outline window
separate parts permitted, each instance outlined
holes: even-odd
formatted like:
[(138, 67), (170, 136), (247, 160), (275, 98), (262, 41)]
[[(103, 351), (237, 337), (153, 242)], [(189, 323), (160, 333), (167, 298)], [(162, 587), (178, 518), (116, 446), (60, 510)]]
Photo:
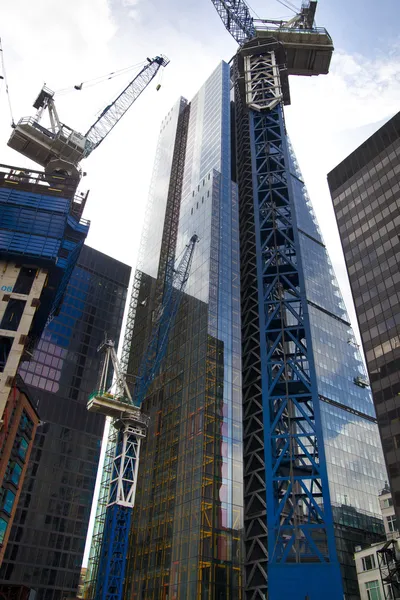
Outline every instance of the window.
[(7, 304), (3, 317), (0, 324), (0, 329), (4, 329), (12, 331), (17, 331), (21, 318), (25, 308), (26, 302), (22, 300), (10, 299)]
[(18, 275), (13, 291), (15, 293), (23, 294), (27, 295), (30, 293), (37, 271), (36, 269), (26, 267), (22, 267)]
[(19, 426), (20, 430), (26, 432), (26, 436), (32, 433), (33, 426), (33, 422), (30, 418), (25, 411), (23, 411), (20, 422)]
[(374, 569), (375, 567), (375, 560), (374, 555), (370, 554), (372, 555), (365, 556), (362, 560), (363, 569), (364, 571)]
[(11, 463), (9, 468), (9, 472), (8, 479), (10, 481), (16, 486), (18, 486), (22, 471), (22, 467), (16, 463)]
[(6, 490), (3, 494), (2, 503), (2, 507), (5, 512), (9, 514), (11, 514), (11, 513), (14, 503), (16, 495), (10, 490)]
[(0, 518), (0, 545), (2, 544), (4, 539), (7, 527), (8, 524), (6, 520), (2, 518)]
[(379, 584), (378, 579), (374, 581), (368, 582), (364, 585), (366, 586), (368, 600), (382, 600), (382, 598)]
[(393, 514), (393, 516), (389, 516), (385, 519), (387, 519), (388, 528), (390, 532), (394, 532), (397, 531), (397, 527), (396, 518)]
[(13, 338), (2, 336), (0, 338), (0, 372), (3, 372), (6, 364), (7, 362), (8, 356), (12, 346), (13, 342)]
[(388, 508), (392, 506), (393, 506), (393, 502), (392, 498), (386, 498), (388, 499), (384, 499), (383, 504), (383, 508)]

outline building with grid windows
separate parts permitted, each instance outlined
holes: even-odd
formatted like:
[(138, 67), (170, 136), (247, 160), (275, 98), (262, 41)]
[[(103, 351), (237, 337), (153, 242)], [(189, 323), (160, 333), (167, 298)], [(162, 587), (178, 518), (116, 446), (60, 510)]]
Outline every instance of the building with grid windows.
[(3, 591), (11, 585), (23, 586), (36, 590), (38, 600), (59, 600), (76, 595), (79, 580), (104, 425), (104, 416), (87, 413), (87, 398), (96, 387), (99, 375), (100, 359), (96, 349), (106, 333), (118, 343), (131, 267), (87, 246), (83, 246), (77, 264), (73, 269), (59, 314), (47, 325), (30, 359), (22, 361), (19, 371), (41, 421), (37, 430), (31, 456), (0, 573), (0, 584)]
[(46, 323), (58, 310), (70, 276), (88, 232), (90, 223), (82, 215), (88, 194), (76, 194), (76, 181), (62, 175), (46, 175), (42, 172), (0, 165), (0, 422), (20, 361), (25, 349), (34, 345), (42, 332)]
[(399, 112), (327, 175), (345, 258), (367, 364), (369, 376), (396, 513), (400, 519), (400, 309), (400, 274), (399, 270), (400, 252), (399, 228), (400, 222), (400, 113)]
[(3, 425), (0, 430), (0, 567), (3, 559), (22, 488), (33, 445), (34, 438), (39, 421), (39, 417), (33, 406), (26, 387), (21, 378), (17, 376), (8, 398), (3, 415)]
[(400, 598), (399, 561), (400, 554), (399, 535), (394, 507), (390, 489), (387, 483), (379, 495), (379, 500), (382, 513), (387, 541), (373, 544), (365, 547), (360, 545), (355, 548), (356, 552), (354, 556), (356, 567), (361, 600), (395, 600)]
[[(262, 398), (263, 388), (259, 358), (260, 315), (255, 278), (256, 261), (253, 196), (246, 174), (250, 164), (244, 140), (240, 138), (240, 100), (231, 101), (230, 67), (222, 61), (189, 104), (182, 98), (169, 112), (161, 126), (139, 263), (135, 277), (125, 341), (123, 359), (128, 374), (135, 376), (162, 297), (168, 265), (177, 258), (195, 232), (199, 237), (185, 294), (170, 336), (167, 354), (142, 409), (150, 415), (150, 426), (142, 450), (125, 581), (125, 598), (145, 600), (207, 598), (211, 600), (251, 598), (265, 583), (267, 568), (267, 526), (265, 447), (268, 442)], [(311, 327), (307, 345), (312, 348), (315, 367), (314, 392), (319, 400), (336, 545), (347, 600), (360, 599), (353, 556), (355, 545), (366, 539), (369, 544), (383, 539), (384, 533), (377, 495), (386, 477), (371, 394), (365, 383), (366, 377), (342, 298), (293, 153), (290, 148), (287, 157), (297, 241), (296, 252), (304, 274), (306, 300)], [(240, 169), (245, 186), (238, 187), (237, 179)], [(90, 569), (89, 584), (95, 581), (95, 571)]]

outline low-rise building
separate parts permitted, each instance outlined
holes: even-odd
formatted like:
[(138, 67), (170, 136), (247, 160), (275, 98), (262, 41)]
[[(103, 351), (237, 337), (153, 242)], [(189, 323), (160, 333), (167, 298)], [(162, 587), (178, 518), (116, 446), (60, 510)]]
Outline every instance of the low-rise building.
[(355, 549), (355, 561), (361, 600), (394, 600), (400, 599), (400, 539), (390, 487), (386, 484), (379, 496), (387, 541), (373, 544), (363, 548), (359, 545)]
[(0, 429), (0, 565), (1, 565), (14, 518), (32, 448), (35, 435), (39, 420), (37, 413), (32, 404), (26, 387), (21, 378), (17, 377), (16, 383), (10, 391), (3, 415), (3, 423)]

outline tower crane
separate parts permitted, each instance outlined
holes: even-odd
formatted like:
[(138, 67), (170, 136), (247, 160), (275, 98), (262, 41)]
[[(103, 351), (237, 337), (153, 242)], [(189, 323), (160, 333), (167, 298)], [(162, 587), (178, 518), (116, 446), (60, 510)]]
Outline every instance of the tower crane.
[[(62, 123), (59, 118), (54, 101), (54, 92), (44, 85), (33, 105), (37, 112), (35, 117), (22, 117), (15, 126), (8, 142), (9, 146), (30, 159), (44, 167), (46, 174), (54, 174), (58, 173), (75, 178), (79, 182), (81, 176), (80, 161), (90, 155), (106, 137), (153, 79), (161, 67), (166, 67), (169, 63), (169, 59), (162, 55), (147, 59), (147, 63), (128, 85), (124, 89), (110, 104), (106, 106), (97, 119), (84, 135)], [(50, 123), (50, 129), (45, 128), (40, 122), (46, 110), (48, 114)]]
[[(117, 430), (110, 475), (102, 483), (108, 485), (108, 496), (103, 533), (98, 538), (102, 543), (91, 555), (94, 564), (90, 565), (92, 576), (96, 578), (94, 596), (95, 600), (121, 600), (122, 596), (131, 518), (135, 500), (141, 441), (145, 438), (150, 418), (141, 411), (141, 407), (151, 383), (154, 379), (167, 350), (169, 334), (181, 302), (190, 272), (195, 246), (199, 237), (194, 233), (187, 245), (177, 266), (167, 270), (166, 284), (162, 303), (156, 314), (148, 345), (141, 362), (132, 396), (127, 384), (116, 354), (113, 341), (107, 340), (98, 348), (105, 351), (105, 358), (101, 375), (100, 389), (90, 396), (87, 410), (103, 414), (113, 419), (113, 427)], [(108, 372), (111, 361), (114, 368), (114, 382), (111, 389), (107, 389)]]
[(242, 301), (248, 310), (242, 315), (243, 348), (249, 350), (243, 369), (245, 514), (244, 519), (246, 554), (245, 599), (298, 600), (343, 600), (341, 572), (336, 550), (332, 509), (331, 505), (309, 316), (296, 215), (295, 195), (303, 193), (303, 184), (296, 175), (294, 161), (284, 125), (283, 105), (290, 104), (288, 75), (316, 75), (328, 73), (333, 49), (332, 41), (326, 30), (314, 25), (317, 1), (303, 0), (300, 12), (286, 22), (270, 19), (254, 20), (244, 0), (211, 0), (226, 28), (240, 45), (232, 66), (235, 101), (235, 119), (240, 207), (244, 217), (241, 221), (241, 237), (245, 235), (246, 243), (241, 249), (241, 264), (244, 280), (256, 282), (257, 294), (251, 286), (242, 290)]

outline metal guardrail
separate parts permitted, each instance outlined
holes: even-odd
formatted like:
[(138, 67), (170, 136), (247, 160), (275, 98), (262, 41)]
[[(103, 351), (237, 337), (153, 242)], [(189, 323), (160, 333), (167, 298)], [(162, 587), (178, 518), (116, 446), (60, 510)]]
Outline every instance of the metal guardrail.
[(76, 179), (70, 177), (66, 177), (62, 175), (45, 174), (43, 171), (39, 171), (0, 164), (0, 180), (8, 180), (19, 183), (27, 183), (41, 185), (45, 187), (50, 187), (57, 188), (57, 186), (70, 187), (76, 187)]
[(326, 28), (321, 27), (316, 27), (311, 29), (283, 27), (278, 24), (271, 23), (265, 22), (262, 20), (255, 20), (256, 26), (256, 31), (271, 31), (278, 32), (297, 33), (303, 35), (308, 35), (315, 34), (328, 37), (330, 41), (333, 41)]
[[(0, 164), (0, 184), (6, 182), (13, 185), (23, 184), (38, 185), (44, 188), (44, 192), (50, 188), (52, 192), (57, 191), (61, 193), (66, 189), (70, 191), (76, 189), (76, 180), (71, 178), (60, 175), (56, 175), (46, 174), (41, 171), (30, 170), (22, 168), (19, 169), (12, 166)], [(85, 196), (74, 194), (72, 201), (76, 208), (86, 201), (87, 195)], [(82, 226), (90, 226), (90, 220), (86, 219), (74, 214), (73, 205), (71, 214)]]

